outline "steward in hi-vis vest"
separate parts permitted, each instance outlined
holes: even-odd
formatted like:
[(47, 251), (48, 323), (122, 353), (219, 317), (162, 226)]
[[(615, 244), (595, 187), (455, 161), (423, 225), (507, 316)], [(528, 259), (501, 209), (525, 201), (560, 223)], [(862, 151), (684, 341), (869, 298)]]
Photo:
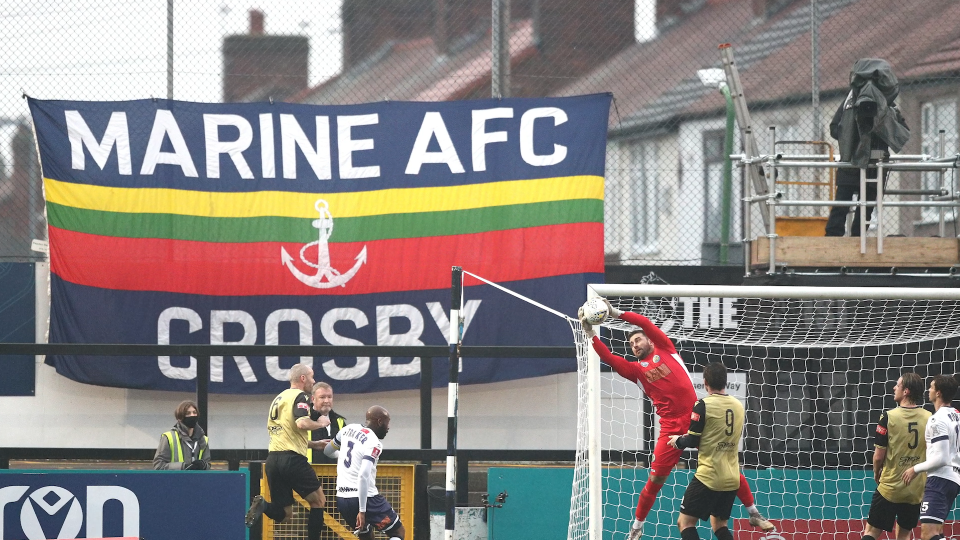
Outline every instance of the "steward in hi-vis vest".
[(208, 439), (202, 427), (197, 424), (198, 412), (196, 404), (191, 401), (184, 401), (177, 408), (175, 412), (176, 423), (172, 429), (162, 434), (153, 462), (155, 470), (206, 470), (210, 468), (210, 453)]

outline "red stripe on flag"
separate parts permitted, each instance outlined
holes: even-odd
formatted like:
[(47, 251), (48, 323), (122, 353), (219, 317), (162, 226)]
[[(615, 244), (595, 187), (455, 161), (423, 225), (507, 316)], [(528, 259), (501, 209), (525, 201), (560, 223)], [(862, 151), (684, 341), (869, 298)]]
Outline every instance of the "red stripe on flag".
[[(345, 285), (328, 288), (314, 288), (302, 283), (281, 260), (281, 247), (285, 248), (302, 274), (316, 275), (317, 270), (306, 265), (300, 258), (301, 244), (265, 243), (224, 243), (107, 237), (49, 227), (51, 267), (53, 273), (72, 283), (106, 289), (156, 291), (220, 296), (361, 294), (400, 291), (442, 289), (450, 286), (450, 267), (456, 265), (493, 281), (503, 282), (573, 274), (603, 272), (603, 224), (588, 222), (488, 232), (468, 235), (399, 239), (329, 245), (330, 266), (344, 275), (356, 264), (356, 258), (365, 246), (368, 260)], [(316, 246), (306, 250), (306, 259), (317, 262)]]

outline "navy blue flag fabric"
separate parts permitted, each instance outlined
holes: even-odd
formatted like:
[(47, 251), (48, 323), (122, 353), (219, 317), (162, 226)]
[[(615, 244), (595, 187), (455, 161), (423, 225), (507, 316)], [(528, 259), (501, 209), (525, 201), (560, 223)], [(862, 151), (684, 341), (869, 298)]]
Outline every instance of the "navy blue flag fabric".
[[(572, 315), (584, 297), (586, 284), (603, 280), (603, 178), (609, 94), (563, 98), (483, 100), (442, 103), (382, 103), (348, 106), (313, 106), (281, 103), (205, 104), (158, 100), (119, 102), (30, 101), (39, 145), (49, 223), (52, 282), (51, 343), (443, 345), (447, 337), (451, 267), (456, 265)], [(312, 363), (318, 379), (336, 383), (337, 392), (365, 392), (418, 387), (419, 361), (408, 358), (212, 357), (211, 391), (225, 393), (274, 393), (285, 387), (290, 366), (299, 361)], [(490, 287), (466, 281), (466, 345), (534, 346), (571, 344), (565, 321)], [(132, 388), (190, 390), (195, 387), (196, 361), (189, 358), (121, 358), (108, 361), (77, 356), (51, 356), (47, 361), (65, 376), (85, 383)], [(470, 384), (573, 371), (574, 361), (526, 362), (487, 359), (467, 362), (461, 381)]]

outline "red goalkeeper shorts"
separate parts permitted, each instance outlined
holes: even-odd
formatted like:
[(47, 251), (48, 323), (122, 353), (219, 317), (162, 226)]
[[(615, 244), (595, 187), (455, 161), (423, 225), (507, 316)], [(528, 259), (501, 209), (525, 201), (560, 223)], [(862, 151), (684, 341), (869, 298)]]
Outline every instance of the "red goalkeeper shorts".
[(654, 450), (653, 458), (651, 464), (651, 475), (656, 476), (668, 476), (679, 461), (683, 451), (672, 447), (667, 444), (669, 437), (675, 435), (685, 435), (689, 427), (690, 417), (673, 419), (661, 419), (660, 425), (661, 429)]

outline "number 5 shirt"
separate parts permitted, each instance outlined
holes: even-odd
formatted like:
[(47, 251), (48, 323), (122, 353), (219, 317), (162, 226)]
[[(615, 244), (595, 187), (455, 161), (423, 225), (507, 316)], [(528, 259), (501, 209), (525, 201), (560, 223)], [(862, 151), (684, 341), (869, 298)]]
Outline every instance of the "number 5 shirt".
[(901, 477), (903, 472), (924, 460), (926, 452), (926, 440), (920, 433), (925, 431), (931, 413), (919, 406), (905, 407), (897, 407), (881, 414), (874, 438), (875, 447), (886, 448), (887, 452), (878, 487), (878, 491), (884, 498), (893, 503), (920, 504), (923, 494), (926, 475), (923, 474), (908, 485), (904, 485)]
[(359, 478), (362, 461), (369, 460), (374, 467), (372, 475), (368, 482), (367, 498), (377, 495), (378, 491), (375, 484), (376, 472), (376, 466), (382, 451), (382, 442), (372, 430), (360, 424), (350, 424), (341, 429), (331, 443), (334, 447), (339, 449), (337, 468), (337, 496), (344, 498), (358, 498)]

